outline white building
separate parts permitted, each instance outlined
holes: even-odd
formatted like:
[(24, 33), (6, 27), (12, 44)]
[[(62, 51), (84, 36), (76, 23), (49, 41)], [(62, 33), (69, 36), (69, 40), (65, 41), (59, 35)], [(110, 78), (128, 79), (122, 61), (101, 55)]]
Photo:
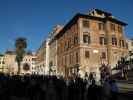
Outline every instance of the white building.
[(128, 50), (132, 52), (133, 52), (133, 39), (127, 39), (128, 46)]
[(0, 54), (0, 72), (4, 73), (2, 72), (6, 73), (7, 72), (7, 68), (5, 64), (5, 56), (2, 54)]
[(17, 74), (17, 70), (18, 70), (17, 64), (15, 60), (16, 59), (16, 55), (15, 55), (14, 51), (13, 51), (9, 50), (11, 51), (6, 51), (5, 55), (4, 53), (5, 59), (5, 65), (6, 65), (8, 69), (8, 73), (11, 74)]
[(63, 26), (58, 25), (54, 27), (53, 31), (49, 34), (50, 36), (42, 43), (40, 47), (37, 51), (36, 54), (37, 58), (35, 70), (36, 70), (35, 73), (36, 74), (46, 74), (44, 75), (53, 74), (57, 74), (57, 39), (56, 41), (55, 37), (59, 32), (62, 28)]
[(21, 63), (21, 72), (22, 76), (24, 74), (32, 74), (34, 72), (35, 64), (36, 56), (31, 54), (26, 54), (28, 55), (25, 55), (22, 62)]
[(38, 50), (37, 49), (36, 56), (37, 57), (35, 69), (34, 72), (35, 70), (34, 74), (45, 75), (43, 74), (48, 75), (49, 73), (49, 38), (47, 39), (43, 42)]
[[(35, 62), (36, 56), (32, 54), (25, 54), (23, 59), (21, 63), (20, 69), (20, 73), (21, 75), (28, 74), (32, 74), (33, 70), (34, 72)], [(16, 55), (14, 51), (8, 51), (4, 54), (5, 64), (5, 68), (7, 69), (6, 72), (10, 74), (17, 74), (18, 68), (18, 66), (16, 60)]]
[(53, 29), (53, 30), (50, 35), (49, 48), (49, 67), (51, 68), (50, 71), (51, 69), (51, 74), (57, 74), (55, 75), (59, 74), (57, 71), (57, 44), (58, 42), (56, 38), (55, 38), (59, 32), (63, 27), (62, 25), (56, 25)]

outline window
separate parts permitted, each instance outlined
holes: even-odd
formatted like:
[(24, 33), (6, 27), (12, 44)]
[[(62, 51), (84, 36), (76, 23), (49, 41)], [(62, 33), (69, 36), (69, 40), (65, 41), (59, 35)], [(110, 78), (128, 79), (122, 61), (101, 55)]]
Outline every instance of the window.
[(64, 45), (64, 51), (67, 50), (67, 42), (65, 42)]
[(133, 45), (133, 40), (132, 42), (132, 47)]
[(71, 62), (73, 65), (74, 61), (74, 57), (73, 59), (74, 55), (74, 52), (71, 56)]
[(116, 37), (112, 37), (112, 45), (117, 45), (117, 38)]
[(106, 45), (107, 43), (107, 41), (105, 37), (100, 37), (99, 39), (100, 45)]
[(119, 45), (121, 48), (121, 40), (119, 40)]
[(85, 58), (89, 58), (90, 56), (90, 55), (89, 51), (85, 51)]
[(76, 63), (78, 63), (78, 58), (79, 60), (78, 53), (78, 52), (76, 52)]
[(125, 47), (125, 44), (123, 39), (122, 42), (122, 47)]
[(36, 59), (37, 58), (32, 58), (32, 61), (35, 61)]
[(104, 30), (104, 23), (98, 23), (98, 26), (99, 30)]
[(119, 43), (120, 48), (121, 47), (125, 47), (125, 44), (124, 40), (120, 40)]
[(83, 20), (83, 27), (88, 28), (90, 27), (89, 22), (88, 20)]
[(104, 52), (102, 52), (102, 59), (106, 59), (106, 53)]
[(71, 48), (70, 45), (70, 41), (68, 41), (68, 49)]
[(121, 33), (122, 33), (122, 26), (118, 25), (118, 32)]
[(115, 24), (112, 23), (111, 26), (111, 30), (114, 31), (115, 31)]
[(68, 50), (69, 48), (69, 41), (67, 41), (65, 45), (65, 49)]
[(88, 43), (89, 45), (90, 41), (90, 36), (88, 35), (83, 35), (83, 41), (84, 43)]
[(69, 62), (71, 65), (71, 53), (69, 56)]
[(126, 47), (128, 50), (128, 43), (126, 43)]
[(2, 63), (3, 64), (5, 64), (4, 60)]
[(78, 44), (78, 37), (76, 35), (74, 38), (74, 44)]
[(68, 64), (67, 63), (67, 56), (65, 56), (65, 61), (64, 65)]
[(102, 46), (103, 44), (103, 37), (100, 37), (100, 41), (99, 41)]

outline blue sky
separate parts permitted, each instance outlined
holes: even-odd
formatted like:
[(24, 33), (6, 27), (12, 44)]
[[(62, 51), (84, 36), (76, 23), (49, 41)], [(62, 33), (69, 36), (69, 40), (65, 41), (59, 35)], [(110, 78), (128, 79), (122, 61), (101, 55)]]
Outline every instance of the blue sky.
[(40, 45), (43, 40), (48, 36), (48, 34), (56, 24), (60, 24), (64, 25), (65, 24), (78, 12), (85, 13), (89, 11), (89, 9), (96, 8), (111, 12), (112, 14), (123, 21), (127, 22), (129, 26), (126, 26), (125, 32), (127, 37), (133, 37), (133, 12), (132, 14), (133, 6), (133, 0), (0, 0), (0, 52), (3, 52), (8, 49), (13, 49), (14, 47), (14, 42), (17, 37), (22, 36), (27, 38), (28, 42), (28, 48), (26, 49), (35, 51)]

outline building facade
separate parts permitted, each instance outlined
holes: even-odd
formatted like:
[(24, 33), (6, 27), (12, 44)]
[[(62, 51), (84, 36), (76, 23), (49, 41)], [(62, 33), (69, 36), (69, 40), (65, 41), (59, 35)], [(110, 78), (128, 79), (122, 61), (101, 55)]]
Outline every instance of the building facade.
[(128, 52), (127, 45), (124, 33), (124, 26), (126, 26), (127, 25), (123, 22), (113, 17), (112, 14), (96, 9), (92, 9), (89, 13), (85, 14), (76, 14), (64, 27), (59, 33), (56, 37), (57, 41), (58, 41), (57, 46), (57, 61), (58, 71), (63, 75), (67, 76), (72, 75), (78, 73), (82, 76), (84, 76), (86, 72), (88, 73), (92, 72), (96, 72), (98, 79), (99, 77), (99, 68), (100, 68), (102, 64), (107, 64), (111, 66), (112, 67), (114, 67), (117, 62), (121, 57), (126, 56)]
[(37, 58), (36, 65), (35, 70), (36, 68), (36, 74), (43, 74), (47, 75), (50, 74), (54, 75), (52, 74), (57, 74), (57, 39), (55, 38), (56, 36), (62, 28), (64, 26), (58, 25), (56, 25), (53, 29), (51, 33), (49, 33), (49, 37), (43, 42), (39, 48), (36, 53)]
[(11, 74), (17, 74), (17, 68), (18, 70), (17, 64), (15, 60), (16, 59), (16, 55), (14, 51), (12, 50), (7, 50), (4, 55), (5, 57), (5, 65), (6, 65), (8, 69), (8, 73)]
[(128, 50), (132, 52), (133, 54), (133, 39), (127, 39), (128, 46)]
[(21, 73), (22, 75), (27, 74), (33, 74), (34, 72), (35, 65), (36, 63), (35, 64), (36, 58), (36, 56), (32, 54), (26, 54), (24, 57), (22, 62), (21, 63)]
[(56, 25), (53, 29), (52, 33), (51, 31), (49, 38), (50, 36), (49, 47), (49, 65), (50, 73), (52, 74), (56, 74), (57, 75), (58, 74), (57, 69), (57, 44), (58, 42), (56, 38), (54, 38), (58, 35), (59, 31), (64, 27), (61, 25)]
[(7, 68), (5, 64), (5, 56), (2, 54), (0, 54), (0, 72), (5, 73), (7, 72)]
[(49, 38), (47, 39), (43, 42), (39, 48), (36, 53), (37, 60), (36, 61), (36, 68), (35, 66), (36, 73), (34, 74), (42, 74), (42, 75), (46, 74), (46, 76), (49, 72)]
[[(13, 75), (17, 74), (18, 68), (18, 66), (16, 60), (16, 55), (14, 51), (10, 50), (6, 51), (4, 55), (5, 63), (5, 69), (6, 69), (4, 73), (7, 73)], [(32, 73), (34, 70), (35, 64), (36, 56), (32, 54), (25, 54), (21, 63), (20, 68), (20, 75), (28, 74), (32, 74)]]

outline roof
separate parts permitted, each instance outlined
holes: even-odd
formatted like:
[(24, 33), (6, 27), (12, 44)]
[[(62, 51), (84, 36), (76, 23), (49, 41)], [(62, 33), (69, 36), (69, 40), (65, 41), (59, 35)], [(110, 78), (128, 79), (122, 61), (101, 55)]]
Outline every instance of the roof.
[(97, 12), (102, 14), (103, 13), (107, 16), (112, 16), (112, 14), (108, 12), (104, 11), (100, 9), (93, 9), (89, 12), (96, 11), (97, 11)]
[(4, 53), (7, 54), (15, 54), (15, 51), (11, 50), (8, 50)]
[[(99, 17), (93, 16), (86, 14), (77, 13), (64, 27), (59, 33), (60, 34), (57, 34), (56, 38), (58, 38), (63, 35), (64, 32), (68, 29), (80, 18), (86, 18), (91, 19), (98, 20), (106, 22), (107, 20), (113, 22), (120, 24), (124, 26), (128, 25), (124, 22), (114, 18), (108, 17), (103, 18)], [(111, 15), (109, 13), (106, 14)], [(105, 11), (104, 13), (106, 13)], [(102, 11), (101, 10), (101, 12), (102, 12)]]
[(49, 45), (55, 41), (57, 39), (55, 38), (59, 33), (62, 29), (63, 29), (64, 25), (58, 25), (60, 24), (56, 25), (53, 29), (53, 30), (50, 35), (51, 35), (50, 38)]

